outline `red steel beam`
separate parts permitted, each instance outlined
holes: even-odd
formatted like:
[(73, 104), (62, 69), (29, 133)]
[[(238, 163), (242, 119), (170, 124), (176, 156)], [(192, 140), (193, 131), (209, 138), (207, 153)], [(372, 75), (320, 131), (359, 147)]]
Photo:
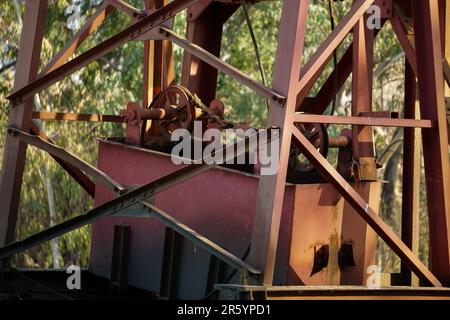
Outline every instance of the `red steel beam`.
[(85, 172), (93, 177), (98, 181), (100, 181), (106, 186), (118, 194), (126, 193), (127, 189), (100, 170), (84, 161), (73, 154), (54, 144), (46, 141), (39, 136), (35, 135), (31, 135), (13, 127), (9, 126), (8, 127), (7, 133), (19, 140), (30, 145), (32, 145), (50, 154), (59, 158)]
[[(26, 156), (26, 144), (23, 143), (7, 135), (4, 146), (3, 166), (0, 184), (0, 246), (12, 242), (15, 237), (15, 233), (18, 208), (20, 197), (23, 172)], [(40, 61), (40, 54), (45, 24), (45, 20), (48, 4), (47, 0), (26, 1), (25, 10), (15, 77), (14, 87), (16, 90), (25, 86), (36, 78)], [(16, 127), (28, 133), (34, 101), (31, 99), (21, 104), (20, 108), (12, 109), (9, 115), (8, 124)]]
[(334, 51), (347, 35), (374, 1), (375, 0), (358, 0), (344, 17), (340, 23), (329, 35), (302, 69), (299, 82), (296, 86), (296, 89), (298, 93), (298, 99), (297, 103), (301, 104), (311, 89), (330, 59)]
[(323, 115), (313, 115), (309, 114), (295, 113), (294, 120), (295, 122), (308, 123), (338, 124), (345, 125), (356, 125), (373, 126), (392, 127), (427, 128), (433, 128), (433, 122), (429, 120), (402, 119), (390, 118), (362, 117), (358, 116), (352, 117), (341, 116)]
[(264, 274), (258, 281), (264, 285), (272, 285), (276, 253), (287, 172), (288, 156), (292, 138), (293, 116), (295, 111), (297, 95), (296, 85), (299, 77), (304, 44), (304, 38), (306, 30), (306, 23), (309, 0), (290, 0), (283, 2), (283, 6), (279, 32), (273, 83), (273, 89), (282, 94), (287, 98), (284, 106), (271, 99), (268, 118), (268, 127), (274, 126), (280, 128), (280, 156), (279, 167), (275, 175), (261, 175), (259, 184), (252, 235), (252, 244), (249, 255), (250, 264), (254, 266)]
[[(223, 25), (231, 16), (239, 8), (240, 4), (227, 4), (216, 2), (206, 1), (208, 2), (200, 2), (188, 9), (186, 39), (199, 46), (217, 57), (220, 57), (222, 35)], [(199, 97), (208, 106), (211, 101), (215, 99), (218, 74), (218, 70), (189, 52), (185, 50), (184, 55), (182, 75), (182, 84)]]
[(439, 287), (441, 283), (400, 239), (395, 233), (376, 213), (362, 197), (358, 193), (317, 150), (295, 126), (292, 132), (301, 145), (303, 154), (311, 161), (323, 177), (331, 183), (336, 189), (355, 210), (372, 228), (390, 247), (418, 276), (429, 284)]
[[(353, 53), (352, 76), (352, 94), (351, 111), (353, 116), (356, 116), (363, 112), (372, 112), (372, 94), (373, 72), (373, 43), (374, 35), (373, 31), (366, 27), (366, 15), (363, 15), (356, 24), (353, 30)], [(368, 126), (363, 126), (357, 125), (352, 127), (353, 160), (359, 165), (354, 166), (355, 175), (359, 180), (366, 181), (376, 181), (377, 177), (377, 168), (374, 151), (372, 127)]]
[(444, 92), (444, 86), (441, 43), (439, 19), (439, 7), (438, 0), (412, 1), (415, 32), (415, 46), (421, 50), (416, 50), (418, 65), (418, 78), (421, 116), (434, 121), (435, 127), (422, 130), (423, 151), (425, 170), (425, 177), (427, 188), (427, 199), (429, 222), (430, 250), (430, 265), (433, 272), (445, 285), (450, 285), (450, 168), (448, 150), (447, 122)]
[(410, 41), (402, 23), (398, 15), (394, 14), (390, 20), (391, 25), (403, 50), (404, 50), (406, 58), (410, 65), (415, 75), (417, 75), (417, 63), (415, 51), (413, 46)]
[[(144, 40), (144, 54), (143, 65), (144, 69), (143, 76), (143, 106), (148, 107), (153, 99), (160, 91), (173, 83), (175, 77), (173, 67), (172, 45), (169, 41), (155, 40)], [(144, 2), (146, 11), (150, 12), (153, 10), (158, 9), (168, 4), (169, 0), (145, 0)], [(159, 135), (159, 130), (158, 126), (152, 124), (152, 120), (148, 120), (143, 123), (146, 125), (145, 132), (154, 136)]]
[[(60, 158), (53, 155), (51, 155), (54, 159), (73, 179), (78, 182), (83, 189), (93, 198), (95, 197), (95, 183), (84, 174), (81, 170), (66, 162)], [(45, 141), (54, 145), (54, 141), (50, 138), (35, 124), (31, 122), (30, 130), (33, 134), (38, 136)]]
[[(351, 43), (339, 61), (336, 67), (329, 76), (315, 97), (309, 97), (305, 99), (301, 105), (297, 105), (297, 111), (316, 114), (323, 114), (336, 95), (336, 93), (340, 90), (351, 73), (352, 69), (353, 53), (353, 45)], [(374, 37), (376, 37), (381, 29), (374, 29)], [(382, 21), (382, 28), (386, 21), (384, 18)]]
[(199, 0), (175, 0), (162, 8), (157, 10), (115, 35), (63, 65), (16, 91), (7, 98), (12, 102), (14, 107), (58, 81), (73, 73), (125, 43), (138, 37), (144, 33), (155, 28), (160, 24), (168, 20), (197, 1)]
[(160, 29), (165, 39), (169, 40), (181, 47), (204, 62), (221, 71), (225, 74), (233, 78), (262, 96), (275, 101), (282, 104), (285, 100), (285, 96), (281, 95), (275, 90), (271, 89), (255, 80), (240, 70), (233, 66), (228, 64), (206, 50), (186, 39), (169, 29), (162, 27)]
[(96, 30), (102, 23), (112, 10), (114, 8), (105, 3), (103, 3), (98, 9), (95, 14), (90, 17), (83, 26), (67, 43), (51, 60), (42, 70), (39, 75), (39, 77), (48, 73), (58, 68), (68, 60), (75, 52), (78, 47), (82, 44), (84, 40)]

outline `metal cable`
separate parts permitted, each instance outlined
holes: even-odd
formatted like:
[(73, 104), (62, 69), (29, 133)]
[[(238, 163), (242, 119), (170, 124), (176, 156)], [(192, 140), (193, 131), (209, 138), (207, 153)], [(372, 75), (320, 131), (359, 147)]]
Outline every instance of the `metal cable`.
[[(333, 88), (334, 92), (334, 97), (332, 101), (332, 108), (329, 115), (333, 115), (335, 113), (336, 105), (336, 100), (338, 81), (337, 59), (337, 50), (336, 48), (333, 52), (333, 66), (335, 71), (334, 80), (334, 84)], [(331, 0), (328, 0), (328, 8), (329, 16), (330, 20), (331, 32), (335, 29), (335, 21), (332, 7)], [(327, 126), (328, 127), (329, 123)]]

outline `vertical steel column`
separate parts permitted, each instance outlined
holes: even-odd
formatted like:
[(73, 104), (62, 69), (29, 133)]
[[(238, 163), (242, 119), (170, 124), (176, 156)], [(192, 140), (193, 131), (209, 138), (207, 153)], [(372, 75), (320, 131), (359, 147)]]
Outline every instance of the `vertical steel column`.
[(450, 285), (450, 180), (446, 113), (445, 106), (443, 78), (442, 53), (439, 21), (438, 0), (412, 1), (414, 21), (416, 52), (417, 56), (419, 89), (421, 116), (434, 122), (434, 128), (422, 130), (423, 149), (427, 190), (430, 242), (430, 259), (431, 271), (446, 285)]
[[(144, 52), (143, 95), (143, 107), (145, 108), (149, 106), (155, 95), (160, 92), (162, 87), (163, 67), (162, 61), (163, 59), (163, 41), (159, 40), (144, 41)], [(148, 11), (159, 8), (168, 3), (168, 0), (145, 0), (145, 9)], [(147, 125), (146, 132), (150, 131), (153, 134), (157, 134), (156, 130), (156, 126), (152, 126), (151, 120), (147, 120)]]
[[(4, 149), (3, 167), (0, 185), (0, 247), (14, 240), (23, 173), (26, 156), (26, 145), (20, 142), (7, 134)], [(40, 55), (45, 23), (45, 18), (48, 4), (48, 0), (28, 0), (25, 5), (25, 12), (20, 42), (20, 47), (18, 56), (14, 86), (15, 91), (25, 86), (36, 78), (40, 61)], [(32, 97), (12, 110), (9, 115), (8, 125), (13, 126), (27, 132), (29, 131), (34, 101)]]
[[(223, 25), (239, 7), (239, 4), (227, 4), (210, 1), (204, 1), (193, 5), (188, 9), (187, 22), (187, 39), (198, 45), (216, 56), (220, 56)], [(185, 53), (183, 62), (182, 79), (182, 84), (186, 87), (193, 93), (197, 94), (200, 99), (208, 106), (214, 98), (215, 100), (218, 73), (217, 69), (186, 52)]]
[[(372, 89), (373, 67), (373, 46), (374, 32), (366, 27), (366, 20), (364, 14), (353, 28), (353, 42), (352, 97), (352, 115), (357, 116), (362, 112), (368, 112), (372, 111)], [(354, 167), (354, 174), (357, 175), (358, 180), (369, 181), (373, 181), (377, 180), (376, 164), (374, 154), (372, 127), (364, 126), (353, 126), (353, 151), (355, 164)]]
[[(419, 229), (420, 177), (420, 131), (416, 128), (404, 128), (403, 155), (403, 177), (402, 200), (402, 220), (401, 237), (403, 242), (412, 250), (415, 255), (419, 256)], [(411, 119), (420, 119), (417, 100), (416, 78), (412, 69), (408, 61), (405, 61), (405, 75), (404, 118)], [(406, 265), (402, 260), (401, 267), (402, 280), (407, 285), (418, 285), (417, 277), (408, 269)]]
[(308, 9), (308, 0), (291, 0), (283, 2), (283, 6), (278, 39), (278, 43), (273, 82), (273, 89), (282, 94), (287, 98), (284, 106), (271, 101), (268, 118), (268, 126), (275, 126), (280, 128), (280, 155), (278, 171), (276, 175), (261, 176), (260, 178), (255, 215), (253, 223), (253, 231), (249, 258), (250, 264), (262, 272), (263, 276), (259, 280), (260, 284), (267, 285), (272, 285), (281, 216), (284, 194), (288, 159), (292, 136), (293, 118), (295, 110), (298, 92), (297, 90), (304, 44), (304, 39), (306, 28), (306, 21)]

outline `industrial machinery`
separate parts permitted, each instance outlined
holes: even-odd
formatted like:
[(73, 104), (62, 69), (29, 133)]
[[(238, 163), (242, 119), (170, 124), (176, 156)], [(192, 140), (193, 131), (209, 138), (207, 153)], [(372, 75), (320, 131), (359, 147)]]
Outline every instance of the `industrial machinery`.
[[(223, 24), (241, 7), (258, 1), (226, 0), (145, 0), (145, 10), (139, 10), (122, 0), (104, 0), (98, 10), (38, 75), (38, 68), (47, 0), (27, 1), (14, 90), (9, 97), (11, 104), (0, 189), (0, 258), (6, 271), (11, 256), (88, 224), (92, 224), (92, 240), (88, 276), (103, 279), (115, 290), (133, 295), (151, 293), (159, 299), (208, 299), (216, 298), (249, 299), (334, 297), (368, 298), (409, 298), (413, 297), (450, 298), (450, 206), (449, 129), (446, 113), (444, 81), (450, 84), (449, 49), (449, 24), (450, 0), (355, 0), (347, 13), (305, 64), (301, 65), (309, 5), (309, 0), (283, 0), (272, 87), (262, 84), (220, 59)], [(129, 41), (145, 41), (143, 102), (132, 101), (116, 115), (94, 115), (52, 112), (33, 112), (33, 95)], [(49, 153), (95, 200), (95, 209), (24, 239), (14, 239), (26, 146), (32, 145)], [(372, 110), (372, 59), (374, 39), (379, 31), (368, 28), (369, 9), (373, 4), (378, 7), (381, 26), (390, 23), (406, 55), (404, 116), (389, 110), (377, 113)], [(404, 157), (402, 229), (400, 237), (378, 215), (381, 185), (373, 144), (372, 126), (404, 127)], [(242, 155), (247, 161), (241, 164), (209, 162), (211, 155), (180, 154), (185, 164), (175, 164), (170, 154), (176, 144), (173, 137), (178, 128), (195, 135), (189, 142), (205, 150), (212, 142), (202, 137), (211, 128), (222, 130), (237, 129), (254, 132), (244, 137), (244, 142), (266, 135), (280, 147), (269, 150), (277, 153), (278, 167), (274, 174), (262, 174), (263, 161), (255, 152), (267, 144), (239, 150), (233, 142), (221, 145), (224, 152), (235, 151), (229, 160)], [(98, 167), (92, 166), (57, 145), (34, 123), (33, 119), (67, 121), (107, 121), (127, 124), (124, 136), (99, 139)], [(268, 119), (265, 128), (251, 128), (244, 123), (233, 123), (226, 120), (225, 107), (216, 94), (217, 79), (219, 70), (268, 100)], [(418, 259), (419, 129), (422, 135), (430, 231), (430, 268)], [(112, 10), (120, 10), (134, 18), (134, 23), (116, 35), (68, 61), (82, 41), (96, 29)], [(389, 283), (375, 290), (371, 287), (378, 235), (402, 260), (401, 274), (391, 274)], [(348, 117), (323, 114), (351, 73), (352, 77), (352, 115)], [(339, 45), (352, 32), (352, 42), (316, 96), (307, 96)], [(172, 44), (185, 49), (180, 83), (175, 83)], [(187, 9), (186, 38), (172, 31), (172, 18)], [(327, 124), (348, 125), (339, 136), (330, 136), (327, 131)], [(325, 159), (330, 148), (338, 148), (338, 163), (335, 167)], [(14, 277), (6, 272), (0, 286), (14, 290), (9, 279)], [(416, 108), (416, 100), (420, 101), (420, 112)]]

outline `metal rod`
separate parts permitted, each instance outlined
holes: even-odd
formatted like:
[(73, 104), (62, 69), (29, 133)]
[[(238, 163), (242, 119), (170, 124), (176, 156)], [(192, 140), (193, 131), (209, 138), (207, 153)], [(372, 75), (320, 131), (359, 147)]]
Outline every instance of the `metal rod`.
[(352, 117), (348, 116), (315, 115), (310, 114), (295, 113), (294, 122), (311, 123), (333, 124), (348, 125), (361, 125), (372, 126), (395, 127), (425, 128), (433, 128), (433, 122), (430, 120), (400, 119), (385, 118), (369, 117), (364, 117), (356, 116)]
[(113, 6), (117, 9), (121, 11), (135, 19), (138, 19), (146, 16), (146, 13), (136, 8), (130, 4), (124, 1), (120, 0), (106, 0), (106, 2)]
[[(158, 40), (154, 41), (144, 40), (143, 69), (142, 98), (142, 108), (148, 108), (153, 100), (162, 89), (166, 88), (165, 83), (172, 83), (175, 78), (168, 78), (174, 76), (171, 72), (167, 72), (168, 76), (164, 77), (165, 71), (165, 65), (169, 65), (173, 68), (173, 58), (171, 54), (172, 49), (168, 44)], [(159, 135), (159, 127), (150, 121), (143, 121), (143, 140), (147, 135), (154, 136)], [(161, 8), (169, 2), (169, 0), (144, 0), (145, 11), (149, 11)]]
[(301, 103), (297, 105), (296, 111), (317, 114), (322, 114), (324, 113), (335, 96), (334, 92), (338, 92), (342, 87), (351, 73), (352, 69), (353, 50), (353, 46), (351, 43), (350, 45), (340, 59), (337, 65), (327, 79), (315, 97), (306, 97)]
[(214, 55), (188, 40), (180, 36), (171, 30), (161, 27), (160, 29), (165, 39), (169, 40), (178, 45), (193, 55), (229, 76), (240, 82), (242, 84), (253, 90), (264, 97), (281, 103), (285, 100), (284, 96), (279, 94), (273, 90), (254, 80), (238, 69), (224, 62)]
[(17, 129), (13, 127), (9, 126), (8, 129), (8, 133), (16, 138), (22, 142), (32, 145), (47, 152), (52, 155), (57, 157), (72, 165), (85, 172), (96, 179), (102, 181), (105, 185), (109, 187), (116, 192), (121, 193), (126, 192), (126, 188), (122, 185), (115, 181), (110, 177), (103, 172), (96, 168), (62, 148), (48, 142), (44, 140), (38, 136), (34, 136)]
[(160, 24), (168, 20), (199, 0), (176, 0), (143, 18), (129, 27), (75, 58), (22, 88), (16, 91), (7, 98), (11, 101), (14, 107), (33, 96), (37, 93), (47, 88), (58, 81), (68, 76), (127, 42), (136, 38), (142, 34), (157, 27)]
[[(363, 112), (372, 112), (372, 98), (373, 94), (372, 90), (373, 76), (373, 57), (374, 37), (373, 30), (367, 28), (366, 23), (367, 20), (363, 14), (355, 25), (353, 29), (352, 89), (351, 112), (351, 116), (361, 116)], [(375, 158), (375, 153), (373, 133), (371, 126), (352, 125), (352, 149), (354, 161), (354, 175), (356, 180), (361, 181), (377, 181), (377, 164)]]
[(245, 269), (255, 275), (262, 273), (256, 269), (229, 252), (219, 246), (215, 243), (195, 231), (187, 226), (152, 204), (145, 202), (141, 202), (147, 210), (151, 216), (158, 219), (165, 225), (180, 234), (205, 250), (231, 266), (239, 270), (241, 269)]
[(395, 233), (376, 213), (362, 197), (358, 193), (335, 169), (317, 150), (298, 129), (294, 125), (293, 133), (302, 146), (302, 152), (314, 165), (323, 177), (329, 181), (336, 189), (349, 203), (355, 210), (390, 247), (407, 265), (410, 269), (418, 275), (421, 279), (434, 286), (441, 286), (440, 282), (428, 269), (401, 240)]
[(278, 36), (277, 50), (273, 78), (273, 88), (287, 97), (284, 108), (275, 101), (271, 101), (268, 116), (268, 126), (278, 126), (281, 131), (278, 172), (273, 175), (260, 175), (256, 206), (252, 229), (251, 247), (248, 261), (264, 274), (258, 280), (258, 284), (271, 285), (273, 281), (282, 213), (288, 163), (288, 157), (292, 139), (293, 116), (295, 111), (297, 93), (295, 89), (300, 72), (306, 29), (306, 22), (308, 14), (309, 0), (290, 0), (283, 1), (283, 5)]

